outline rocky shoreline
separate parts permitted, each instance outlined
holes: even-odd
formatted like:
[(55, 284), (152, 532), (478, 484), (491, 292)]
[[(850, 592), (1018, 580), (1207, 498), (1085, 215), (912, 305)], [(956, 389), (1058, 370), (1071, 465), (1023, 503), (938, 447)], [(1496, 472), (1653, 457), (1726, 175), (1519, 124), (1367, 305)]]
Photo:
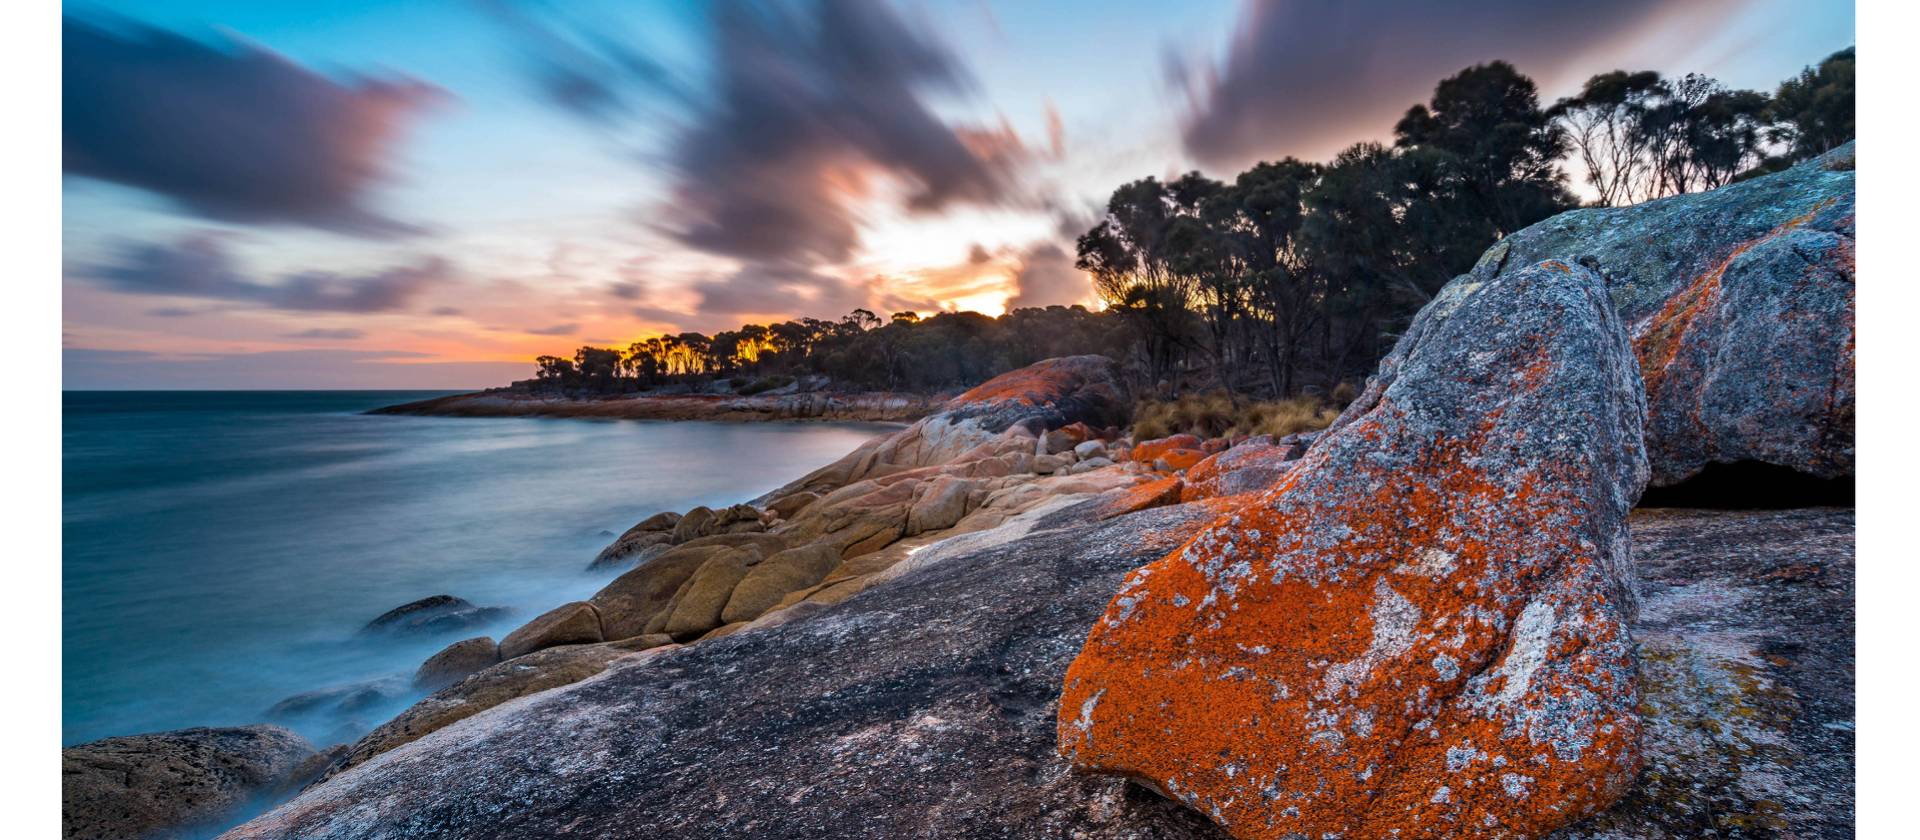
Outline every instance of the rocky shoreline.
[(841, 393), (824, 391), (753, 395), (677, 394), (662, 395), (638, 394), (592, 397), (567, 397), (505, 388), (453, 395), (374, 409), (369, 414), (457, 417), (527, 417), (736, 422), (822, 420), (833, 421), (912, 422), (938, 410), (951, 395), (923, 395), (888, 392)]
[[(1709, 464), (1760, 463), (1835, 481), (1853, 475), (1853, 147), (1777, 175), (1627, 209), (1571, 212), (1509, 237), (1426, 307), (1360, 396), (1327, 432), (1283, 438), (1131, 440), (1119, 431), (1130, 402), (1122, 376), (1104, 357), (1057, 358), (999, 377), (777, 491), (735, 507), (660, 513), (618, 536), (593, 562), (632, 568), (587, 600), (557, 606), (501, 639), (463, 639), (423, 665), (420, 680), (443, 686), (374, 732), (248, 786), (260, 798), (317, 775), (297, 796), (223, 836), (234, 838), (873, 836), (1029, 837), (1501, 837), (1844, 836), (1853, 818), (1852, 510), (1634, 510), (1648, 484), (1682, 486)], [(68, 836), (136, 836), (89, 830), (121, 800), (156, 800), (213, 772), (191, 768), (163, 777), (87, 762), (104, 741), (68, 750)]]

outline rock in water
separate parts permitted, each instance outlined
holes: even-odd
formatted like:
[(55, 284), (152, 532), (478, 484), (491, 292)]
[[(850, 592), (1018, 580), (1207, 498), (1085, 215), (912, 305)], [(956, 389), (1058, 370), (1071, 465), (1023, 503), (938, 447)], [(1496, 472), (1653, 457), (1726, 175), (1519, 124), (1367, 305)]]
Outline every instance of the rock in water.
[(1382, 366), (1371, 407), (1316, 444), (1279, 486), (1221, 517), (1179, 550), (1129, 576), (1068, 672), (1058, 714), (1060, 749), (1077, 767), (1144, 779), (1240, 837), (1536, 837), (1606, 808), (1626, 791), (1638, 767), (1635, 673), (1628, 627), (1635, 607), (1626, 515), (1646, 483), (1643, 394), (1631, 346), (1597, 273), (1551, 260), (1480, 283), (1454, 283), (1425, 308)]
[(1850, 143), (1789, 170), (1706, 192), (1674, 196), (1629, 207), (1584, 209), (1563, 213), (1518, 232), (1496, 244), (1459, 283), (1483, 283), (1505, 270), (1552, 258), (1589, 265), (1602, 274), (1627, 328), (1645, 379), (1649, 409), (1646, 436), (1653, 485), (1668, 486), (1693, 476), (1709, 463), (1751, 461), (1780, 465), (1821, 478), (1852, 476), (1854, 469), (1854, 385), (1855, 197), (1854, 146)]
[(362, 634), (388, 633), (410, 633), (433, 634), (459, 631), (479, 626), (506, 616), (509, 611), (501, 607), (479, 607), (461, 598), (443, 594), (420, 599), (393, 609), (372, 620), (360, 630)]
[(314, 750), (304, 739), (281, 727), (264, 725), (232, 728), (199, 728), (104, 739), (62, 750), (62, 807), (63, 837), (96, 840), (199, 837), (235, 817), (246, 805), (281, 785)]

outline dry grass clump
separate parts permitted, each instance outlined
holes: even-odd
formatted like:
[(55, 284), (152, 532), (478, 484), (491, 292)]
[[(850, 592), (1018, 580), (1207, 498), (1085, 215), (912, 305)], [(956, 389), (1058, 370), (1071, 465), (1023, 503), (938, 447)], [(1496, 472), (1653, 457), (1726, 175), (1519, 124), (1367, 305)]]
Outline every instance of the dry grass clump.
[(1267, 434), (1277, 437), (1326, 427), (1339, 415), (1339, 409), (1314, 396), (1302, 396), (1276, 401), (1233, 400), (1220, 391), (1201, 395), (1187, 395), (1171, 401), (1145, 401), (1136, 406), (1132, 431), (1134, 440), (1143, 441), (1181, 433), (1189, 433), (1204, 438)]

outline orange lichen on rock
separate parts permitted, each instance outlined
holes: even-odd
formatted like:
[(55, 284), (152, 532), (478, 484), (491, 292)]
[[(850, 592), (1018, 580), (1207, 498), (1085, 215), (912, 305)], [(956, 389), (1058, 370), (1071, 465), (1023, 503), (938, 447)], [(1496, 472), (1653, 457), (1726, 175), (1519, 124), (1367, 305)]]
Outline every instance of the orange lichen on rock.
[(1203, 441), (1195, 435), (1183, 433), (1162, 438), (1144, 441), (1134, 444), (1129, 454), (1130, 459), (1143, 463), (1150, 464), (1171, 451), (1179, 449), (1198, 449), (1203, 445)]
[(1181, 502), (1192, 502), (1204, 499), (1269, 490), (1278, 484), (1295, 462), (1288, 459), (1293, 448), (1261, 440), (1247, 441), (1209, 456), (1186, 470), (1183, 475), (1185, 483), (1181, 497)]
[(1164, 451), (1154, 459), (1153, 464), (1158, 468), (1174, 471), (1185, 470), (1198, 464), (1208, 456), (1206, 452), (1199, 449), (1178, 448)]
[(1180, 503), (1182, 499), (1183, 480), (1177, 476), (1168, 476), (1131, 487), (1105, 503), (1096, 514), (1096, 518), (1105, 519), (1151, 508)]
[(1636, 699), (1628, 619), (1634, 610), (1624, 517), (1647, 477), (1639, 425), (1643, 408), (1631, 350), (1598, 276), (1582, 268), (1540, 264), (1444, 301), (1445, 319), (1415, 326), (1397, 349), (1384, 394), (1370, 410), (1329, 433), (1263, 495), (1218, 497), (1224, 514), (1177, 552), (1130, 575), (1067, 674), (1059, 712), (1060, 749), (1078, 768), (1131, 776), (1198, 810), (1238, 837), (1538, 837), (1606, 807), (1626, 791), (1638, 767)]
[[(1757, 237), (1737, 243), (1633, 328), (1633, 345), (1648, 397), (1650, 450), (1660, 484), (1681, 480), (1711, 461), (1764, 460), (1824, 476), (1850, 472), (1852, 421), (1829, 408), (1835, 402), (1851, 405), (1854, 251), (1852, 237), (1804, 227), (1836, 203), (1831, 197)], [(1830, 227), (1850, 230), (1845, 220)]]

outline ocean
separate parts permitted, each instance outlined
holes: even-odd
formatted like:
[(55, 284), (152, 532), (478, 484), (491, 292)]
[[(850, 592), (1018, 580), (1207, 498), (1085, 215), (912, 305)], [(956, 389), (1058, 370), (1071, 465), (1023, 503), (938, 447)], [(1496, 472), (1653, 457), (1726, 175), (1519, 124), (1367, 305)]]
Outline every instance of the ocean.
[[(363, 411), (446, 392), (67, 392), (63, 399), (63, 744), (182, 727), (281, 722), (323, 747), (357, 737), (421, 696), (404, 687), (418, 663), (453, 640), (484, 634), (499, 637), (545, 609), (589, 595), (621, 571), (587, 572), (591, 558), (619, 532), (654, 512), (745, 501), (826, 464), (892, 425), (858, 423), (734, 423), (374, 416)], [(513, 612), (474, 630), (439, 635), (366, 635), (358, 632), (369, 620), (402, 603), (440, 593)], [(360, 684), (375, 687), (350, 709), (269, 721), (266, 711), (292, 694)]]

